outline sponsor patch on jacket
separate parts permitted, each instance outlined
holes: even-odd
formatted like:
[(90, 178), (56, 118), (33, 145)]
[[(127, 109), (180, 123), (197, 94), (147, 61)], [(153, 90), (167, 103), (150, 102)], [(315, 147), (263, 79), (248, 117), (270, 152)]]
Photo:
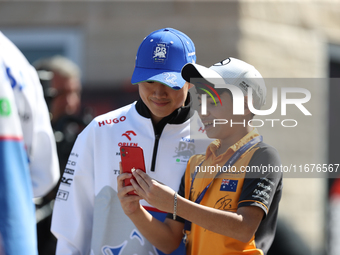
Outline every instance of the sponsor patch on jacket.
[(194, 143), (194, 139), (190, 140), (191, 139), (186, 139), (182, 137), (180, 143), (179, 141), (178, 147), (175, 148), (175, 155), (172, 157), (176, 159), (176, 163), (182, 163), (187, 164), (188, 161), (191, 156), (195, 154), (195, 149), (196, 147)]

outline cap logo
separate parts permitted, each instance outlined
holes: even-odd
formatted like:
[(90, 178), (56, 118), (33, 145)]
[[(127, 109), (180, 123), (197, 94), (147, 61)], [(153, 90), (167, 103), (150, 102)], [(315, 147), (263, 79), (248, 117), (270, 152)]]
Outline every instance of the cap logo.
[(243, 82), (239, 83), (239, 86), (245, 90), (246, 92), (249, 86), (250, 87), (245, 81), (241, 81)]
[(164, 64), (165, 64), (166, 60), (167, 60), (167, 56), (169, 48), (165, 43), (158, 43), (154, 48), (153, 55), (153, 59), (155, 63)]
[(221, 66), (229, 64), (231, 60), (229, 59), (231, 58), (226, 58), (228, 59), (223, 60), (219, 63), (214, 64), (214, 66)]
[[(215, 89), (207, 84), (198, 83), (201, 85), (205, 86), (211, 90), (211, 91), (215, 93), (215, 94), (219, 100), (219, 101), (222, 106), (222, 102), (220, 97)], [(204, 88), (198, 87), (198, 89), (200, 89), (207, 93), (213, 100), (215, 104), (216, 105), (217, 105), (216, 101), (212, 93), (206, 89)], [(202, 99), (204, 96), (205, 95), (202, 95)], [(206, 101), (206, 98), (205, 99)]]
[(177, 79), (176, 75), (175, 75), (172, 73), (165, 72), (163, 73), (164, 79), (165, 82), (174, 86), (177, 86), (178, 85), (176, 79)]

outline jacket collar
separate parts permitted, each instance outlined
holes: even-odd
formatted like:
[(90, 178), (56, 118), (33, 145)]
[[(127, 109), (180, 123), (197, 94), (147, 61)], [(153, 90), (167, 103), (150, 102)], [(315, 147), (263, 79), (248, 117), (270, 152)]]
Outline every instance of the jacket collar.
[[(260, 135), (257, 129), (255, 128), (247, 134), (237, 142), (228, 148), (227, 151), (218, 156), (224, 157), (229, 154), (231, 155), (236, 151), (239, 149), (248, 142), (254, 138)], [(215, 140), (208, 146), (208, 147), (206, 151), (206, 160), (211, 154), (216, 155), (217, 148), (218, 149), (221, 145), (221, 143), (219, 139)]]

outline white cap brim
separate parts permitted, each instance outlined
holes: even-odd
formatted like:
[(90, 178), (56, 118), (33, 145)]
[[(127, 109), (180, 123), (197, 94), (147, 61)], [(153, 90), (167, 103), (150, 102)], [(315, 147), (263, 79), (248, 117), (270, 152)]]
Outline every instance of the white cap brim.
[(187, 63), (182, 69), (181, 74), (184, 80), (193, 84), (192, 79), (198, 78), (202, 78), (204, 79), (210, 83), (214, 84), (218, 81), (220, 81), (224, 84), (223, 78), (215, 71), (211, 69), (195, 63)]

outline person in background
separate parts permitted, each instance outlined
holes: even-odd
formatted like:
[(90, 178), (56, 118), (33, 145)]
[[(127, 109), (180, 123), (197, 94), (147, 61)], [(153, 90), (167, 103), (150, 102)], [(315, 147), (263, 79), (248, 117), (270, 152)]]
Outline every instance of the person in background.
[(37, 255), (36, 223), (32, 198), (44, 196), (56, 185), (60, 174), (55, 142), (50, 122), (48, 110), (45, 102), (41, 85), (37, 73), (14, 44), (0, 32), (0, 209), (0, 254), (10, 255), (15, 254)]
[(56, 137), (58, 154), (60, 162), (61, 173), (66, 166), (67, 160), (77, 136), (92, 119), (92, 117), (88, 108), (82, 108), (81, 103), (81, 93), (82, 89), (81, 82), (81, 74), (80, 69), (74, 62), (67, 58), (62, 56), (57, 55), (50, 58), (46, 58), (38, 60), (33, 64), (38, 72), (44, 91), (45, 98), (50, 112), (51, 123)]
[[(208, 68), (192, 63), (185, 65), (182, 70), (182, 77), (189, 82), (193, 78), (200, 78), (195, 84), (200, 95), (199, 99), (205, 108), (205, 112), (201, 117), (208, 137), (217, 139), (208, 146), (205, 154), (194, 155), (190, 159), (178, 193), (171, 188), (160, 183), (144, 172), (137, 170), (132, 173), (136, 180), (131, 180), (133, 186), (123, 186), (125, 178), (131, 178), (131, 174), (123, 173), (118, 176), (118, 196), (125, 214), (131, 219), (141, 233), (154, 245), (165, 253), (169, 253), (179, 246), (185, 230), (185, 239), (187, 243), (187, 254), (197, 255), (202, 254), (243, 254), (262, 255), (267, 253), (274, 238), (277, 220), (278, 207), (282, 192), (282, 173), (269, 171), (264, 173), (248, 171), (264, 166), (274, 168), (281, 165), (280, 157), (275, 149), (262, 141), (257, 129), (245, 123), (250, 123), (254, 115), (251, 111), (248, 102), (248, 91), (252, 90), (252, 103), (256, 110), (265, 104), (266, 90), (264, 81), (259, 72), (252, 66), (240, 60), (233, 58), (228, 58)], [(139, 203), (139, 199), (144, 199), (158, 209), (169, 213), (165, 222), (156, 221)], [(236, 89), (239, 93), (237, 99), (244, 99), (242, 105), (244, 114), (234, 115)], [(218, 93), (218, 101), (211, 97), (202, 99), (208, 89)], [(130, 191), (135, 191), (139, 196), (129, 195)]]
[[(85, 109), (81, 107), (81, 74), (80, 69), (73, 61), (63, 56), (57, 55), (52, 57), (40, 59), (33, 63), (38, 73), (43, 88), (45, 100), (49, 109), (51, 122), (57, 144), (57, 149), (60, 167), (60, 175), (62, 175), (67, 164), (68, 159), (75, 141), (78, 135), (93, 118), (88, 108)], [(38, 201), (36, 201), (37, 205), (37, 210), (38, 220), (37, 224), (38, 236), (38, 248), (40, 254), (55, 254), (56, 244), (57, 240), (50, 231), (52, 215), (53, 205), (59, 185), (57, 185), (51, 192)], [(61, 178), (59, 182), (68, 183), (69, 179)]]
[[(145, 37), (138, 49), (136, 58), (134, 71), (131, 80), (132, 84), (138, 84), (140, 99), (130, 104), (97, 117), (86, 127), (78, 137), (70, 155), (63, 177), (70, 181), (60, 184), (54, 208), (51, 229), (58, 240), (56, 254), (98, 255), (125, 254), (161, 254), (140, 233), (128, 217), (123, 212), (117, 196), (117, 176), (119, 175), (120, 149), (122, 145), (143, 147), (146, 168), (149, 175), (177, 190), (189, 156), (203, 151), (209, 143), (206, 138), (202, 124), (197, 113), (192, 107), (192, 99), (189, 92), (191, 85), (182, 78), (180, 73), (183, 66), (196, 61), (195, 46), (191, 39), (183, 33), (173, 28), (163, 28), (155, 31)], [(157, 210), (143, 200), (142, 205), (158, 219), (164, 220), (166, 213)], [(184, 254), (184, 247), (180, 247), (176, 254)]]

